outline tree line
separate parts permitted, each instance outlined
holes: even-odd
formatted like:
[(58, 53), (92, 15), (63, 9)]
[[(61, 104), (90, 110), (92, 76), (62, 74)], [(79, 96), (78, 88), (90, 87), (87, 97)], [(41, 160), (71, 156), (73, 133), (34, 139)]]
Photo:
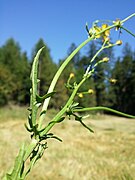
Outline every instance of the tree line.
[[(135, 115), (135, 109), (134, 111), (135, 101), (135, 53), (127, 42), (123, 47), (122, 51), (121, 56), (116, 58), (113, 49), (108, 49), (104, 51), (100, 54), (96, 60), (97, 61), (104, 57), (109, 57), (109, 63), (100, 64), (95, 70), (95, 72), (91, 78), (81, 88), (79, 92), (76, 97), (76, 101), (79, 102), (80, 106), (86, 107), (95, 106), (105, 106), (113, 108), (129, 114)], [(45, 48), (42, 53), (40, 57), (39, 66), (39, 78), (40, 80), (38, 90), (40, 95), (44, 95), (47, 91), (53, 77), (59, 67), (64, 60), (65, 59), (60, 59), (56, 65), (55, 61), (51, 57), (49, 48), (42, 38), (38, 40), (34, 47), (32, 51), (32, 57), (28, 59), (27, 53), (21, 51), (20, 45), (12, 38), (11, 38), (6, 41), (4, 45), (0, 47), (0, 106), (6, 105), (12, 103), (23, 105), (29, 104), (30, 93), (29, 93), (31, 85), (30, 76), (30, 72), (33, 59), (38, 50), (45, 45)], [(75, 56), (64, 71), (57, 84), (56, 89), (55, 88), (56, 93), (52, 99), (50, 104), (50, 108), (60, 109), (64, 104), (73, 89), (69, 87), (67, 89), (67, 82), (72, 72), (73, 76), (71, 80), (71, 84), (77, 82), (81, 79), (90, 60), (99, 48), (101, 42), (91, 42), (87, 47), (87, 51), (84, 56), (80, 53), (76, 54)], [(76, 47), (75, 43), (72, 43), (67, 52), (67, 57)]]

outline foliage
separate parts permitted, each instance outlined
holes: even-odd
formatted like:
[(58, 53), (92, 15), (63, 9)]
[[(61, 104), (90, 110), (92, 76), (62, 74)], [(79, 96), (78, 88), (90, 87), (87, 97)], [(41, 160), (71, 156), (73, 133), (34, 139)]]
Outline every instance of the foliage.
[[(19, 45), (13, 39), (9, 39), (6, 43), (0, 50), (1, 54), (0, 55), (0, 61), (1, 77), (1, 81), (0, 81), (2, 92), (1, 90), (0, 96), (3, 96), (3, 99), (5, 99), (5, 103), (4, 104), (8, 102), (9, 100), (11, 101), (15, 101), (20, 104), (22, 104), (29, 101), (29, 94), (30, 82), (29, 77), (30, 67), (28, 62), (26, 53), (22, 53), (21, 54)], [(1, 99), (1, 103), (0, 104), (3, 104)]]
[(134, 72), (135, 70), (134, 64), (134, 60), (133, 53), (129, 44), (126, 44), (124, 48), (123, 49), (123, 57), (120, 59), (118, 59), (112, 72), (112, 74), (113, 78), (117, 79), (116, 85), (113, 87), (113, 91), (115, 95), (115, 100), (113, 106), (115, 108), (126, 113), (134, 114), (134, 110), (133, 105), (135, 103), (134, 96), (134, 89), (135, 87), (133, 82), (135, 78)]

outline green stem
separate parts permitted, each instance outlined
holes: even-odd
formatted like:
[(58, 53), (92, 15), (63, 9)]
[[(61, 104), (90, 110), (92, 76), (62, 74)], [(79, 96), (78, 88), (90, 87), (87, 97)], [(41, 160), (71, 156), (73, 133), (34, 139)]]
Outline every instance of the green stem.
[(130, 118), (135, 118), (135, 116), (124, 113), (110, 108), (106, 107), (99, 106), (97, 107), (91, 107), (79, 109), (75, 109), (72, 111), (77, 112), (81, 112), (88, 111), (101, 110), (109, 111), (119, 115), (124, 116)]
[[(61, 74), (65, 68), (72, 59), (78, 52), (81, 48), (82, 48), (94, 38), (92, 37), (90, 38), (89, 38), (79, 45), (71, 54), (64, 62), (60, 67), (56, 73), (53, 79), (49, 88), (48, 93), (49, 93), (53, 92), (56, 84)], [(47, 110), (50, 99), (50, 98), (51, 97), (47, 98), (44, 102), (41, 112), (45, 111)], [(40, 130), (45, 116), (45, 114), (43, 114), (40, 116), (39, 123), (39, 128)]]
[(25, 162), (31, 154), (36, 147), (39, 141), (35, 139), (32, 139), (30, 144), (27, 146), (25, 154), (23, 161), (24, 159), (24, 163)]
[(41, 133), (41, 136), (47, 133), (48, 131), (49, 133), (49, 131), (58, 121), (65, 113), (66, 112), (68, 107), (71, 105), (76, 94), (81, 85), (85, 82), (87, 78), (83, 78), (80, 83), (76, 86), (69, 99), (65, 105), (60, 112), (57, 113), (57, 114), (52, 120), (53, 123), (48, 124), (44, 131)]
[[(93, 57), (90, 61), (90, 63), (91, 63), (93, 62), (98, 55), (98, 54), (106, 47), (102, 46)], [(90, 64), (87, 68), (84, 76), (88, 76), (87, 75), (89, 72), (91, 65), (91, 64)]]
[(135, 13), (132, 14), (120, 22), (123, 23), (131, 18), (135, 16)]
[(130, 31), (122, 26), (121, 28), (123, 29), (134, 37), (135, 37), (135, 34), (134, 34)]
[[(48, 93), (54, 92), (53, 91), (58, 80), (61, 74), (65, 68), (72, 59), (82, 47), (83, 47), (89, 42), (94, 39), (95, 39), (95, 38), (94, 34), (93, 36), (89, 38), (79, 45), (71, 54), (64, 62), (60, 67), (55, 75), (49, 88)], [(48, 108), (49, 102), (51, 97), (50, 97), (48, 98), (44, 101), (44, 102), (41, 112), (46, 112), (47, 108)], [(97, 36), (101, 34), (106, 31), (118, 26), (118, 24), (114, 24), (104, 29), (95, 35)], [(41, 113), (41, 115), (39, 119), (39, 130), (41, 129), (43, 121), (45, 117), (45, 113)], [(135, 16), (135, 14), (133, 14), (121, 21), (121, 23), (122, 23), (126, 21), (132, 17)]]

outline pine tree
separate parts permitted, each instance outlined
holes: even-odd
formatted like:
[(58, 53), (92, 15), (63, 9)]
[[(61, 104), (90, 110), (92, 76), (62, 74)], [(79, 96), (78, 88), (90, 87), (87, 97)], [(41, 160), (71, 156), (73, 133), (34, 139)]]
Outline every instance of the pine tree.
[(134, 68), (133, 53), (129, 44), (126, 44), (124, 48), (123, 49), (123, 57), (116, 62), (114, 69), (112, 74), (115, 79), (117, 79), (117, 82), (115, 86), (114, 85), (114, 90), (116, 97), (115, 103), (114, 104), (114, 108), (116, 108), (118, 110), (122, 111), (126, 113), (132, 113), (133, 115), (133, 107), (135, 102), (133, 98), (135, 96), (133, 95), (134, 89), (134, 77), (135, 79), (134, 72)]
[[(93, 77), (92, 77), (88, 79), (85, 83), (80, 89), (79, 91), (83, 93), (84, 92), (88, 92), (90, 89), (92, 93), (87, 93), (89, 94), (85, 93), (87, 94), (84, 93), (83, 97), (78, 96), (77, 101), (79, 102), (80, 106), (86, 107), (95, 106), (96, 106), (96, 95), (94, 79)], [(94, 55), (96, 51), (96, 47), (97, 48), (95, 43), (93, 42), (91, 43), (90, 44), (88, 50), (87, 56), (85, 55), (81, 57), (77, 64), (76, 82), (77, 81), (78, 83), (82, 78), (90, 62), (90, 61)]]
[[(97, 62), (105, 57), (109, 58), (109, 62), (108, 63), (104, 63), (100, 64), (95, 68), (94, 79), (96, 92), (96, 96), (97, 106), (109, 106), (108, 95), (109, 95), (108, 92), (109, 91), (108, 86), (108, 79), (109, 79), (111, 75), (110, 72), (111, 70), (110, 65), (111, 65), (114, 58), (113, 50), (112, 48), (110, 49), (106, 49), (100, 53), (98, 57), (97, 57), (95, 61)], [(100, 42), (98, 42), (97, 47), (102, 43)]]
[[(2, 86), (6, 86), (5, 87), (3, 99), (6, 97), (6, 102), (10, 100), (10, 101), (22, 103), (22, 102), (25, 103), (29, 101), (25, 100), (24, 101), (25, 95), (26, 94), (28, 94), (28, 88), (26, 88), (25, 80), (26, 81), (28, 81), (29, 77), (29, 70), (30, 72), (28, 60), (26, 56), (25, 55), (25, 60), (24, 60), (19, 44), (16, 42), (11, 38), (12, 39), (8, 39), (6, 43), (1, 48), (0, 62), (1, 70), (1, 78)], [(6, 90), (10, 89), (10, 94), (9, 92), (7, 96)], [(21, 93), (22, 89), (23, 91), (23, 93)], [(8, 100), (7, 98), (8, 96)], [(5, 74), (7, 75), (4, 75)], [(22, 95), (23, 94), (23, 97)]]
[(22, 104), (26, 104), (29, 103), (30, 93), (29, 93), (31, 85), (30, 78), (29, 79), (30, 75), (30, 64), (28, 59), (27, 54), (26, 52), (22, 53), (21, 54), (21, 60), (20, 64), (21, 68), (20, 75), (21, 87), (19, 91), (18, 100), (18, 102)]

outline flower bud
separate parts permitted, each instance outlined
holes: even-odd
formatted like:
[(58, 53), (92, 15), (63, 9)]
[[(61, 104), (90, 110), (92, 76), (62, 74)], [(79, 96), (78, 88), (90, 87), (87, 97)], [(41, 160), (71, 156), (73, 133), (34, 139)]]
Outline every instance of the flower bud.
[(117, 81), (117, 79), (110, 78), (112, 79), (108, 80), (111, 82), (109, 83), (115, 84)]
[(122, 46), (122, 40), (118, 40), (117, 39), (116, 44), (120, 46), (121, 44)]
[(90, 94), (94, 94), (94, 90), (93, 89), (89, 89), (88, 92)]
[(101, 60), (104, 62), (108, 62), (109, 60), (109, 58), (107, 57), (105, 57)]
[(80, 93), (77, 95), (81, 98), (83, 98), (83, 94), (81, 93)]
[(70, 78), (73, 78), (75, 76), (74, 73), (70, 73)]

